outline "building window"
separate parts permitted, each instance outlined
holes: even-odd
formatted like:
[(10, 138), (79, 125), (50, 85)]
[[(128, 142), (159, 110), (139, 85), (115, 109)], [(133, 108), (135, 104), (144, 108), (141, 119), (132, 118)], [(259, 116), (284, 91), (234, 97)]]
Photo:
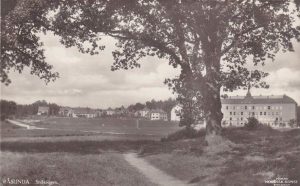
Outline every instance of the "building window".
[(271, 108), (271, 106), (268, 106), (268, 110), (272, 109)]
[(255, 106), (252, 106), (253, 111), (255, 108)]
[(228, 110), (228, 106), (226, 106), (226, 110)]
[(260, 115), (262, 115), (262, 112), (260, 112)]
[(253, 117), (255, 114), (255, 112), (252, 112)]
[(245, 106), (245, 110), (247, 110), (247, 106)]
[(233, 116), (234, 115), (237, 113), (233, 112)]
[(266, 115), (266, 112), (264, 112), (264, 115)]
[(243, 112), (241, 112), (241, 115), (243, 115)]
[(232, 112), (230, 112), (230, 115), (232, 115)]
[(243, 117), (241, 117), (242, 122), (243, 121)]
[(230, 117), (230, 121), (232, 121), (232, 117)]

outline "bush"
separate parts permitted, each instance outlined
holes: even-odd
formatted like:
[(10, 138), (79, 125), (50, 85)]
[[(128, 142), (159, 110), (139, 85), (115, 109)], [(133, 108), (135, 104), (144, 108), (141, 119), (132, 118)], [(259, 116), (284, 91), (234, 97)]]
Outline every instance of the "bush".
[(258, 129), (262, 124), (254, 117), (250, 117), (249, 119), (248, 117), (248, 121), (245, 125), (245, 129), (246, 128), (250, 130)]
[(8, 118), (7, 117), (5, 114), (1, 114), (0, 118), (1, 116), (1, 121), (3, 121)]
[(161, 141), (175, 141), (183, 139), (189, 139), (196, 138), (202, 136), (206, 135), (205, 134), (205, 130), (203, 129), (198, 131), (192, 128), (188, 127), (189, 128), (185, 128), (177, 131), (173, 133), (168, 135), (168, 136), (161, 139)]

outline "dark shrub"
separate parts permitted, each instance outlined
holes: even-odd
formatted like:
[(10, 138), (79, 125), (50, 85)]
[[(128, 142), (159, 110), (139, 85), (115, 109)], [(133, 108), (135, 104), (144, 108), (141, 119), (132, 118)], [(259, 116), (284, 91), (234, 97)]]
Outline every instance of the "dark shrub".
[(198, 131), (194, 129), (189, 127), (190, 128), (185, 128), (177, 131), (173, 133), (168, 135), (168, 136), (161, 139), (161, 141), (175, 141), (183, 139), (189, 139), (196, 138), (202, 136), (206, 135), (205, 134), (205, 130), (203, 129), (202, 129)]
[(7, 117), (5, 114), (1, 114), (0, 118), (1, 116), (1, 121), (3, 121), (8, 118)]
[(250, 130), (258, 129), (262, 124), (254, 117), (250, 117), (249, 116), (248, 121), (245, 125), (245, 129), (246, 128)]

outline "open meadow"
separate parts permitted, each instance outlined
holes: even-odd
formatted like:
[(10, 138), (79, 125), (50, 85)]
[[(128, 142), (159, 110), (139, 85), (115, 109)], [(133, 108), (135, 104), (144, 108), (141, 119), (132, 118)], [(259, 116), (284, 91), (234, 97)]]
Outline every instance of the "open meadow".
[(176, 131), (180, 129), (177, 123), (165, 121), (157, 121), (141, 120), (133, 119), (97, 118), (90, 119), (84, 118), (74, 118), (52, 117), (47, 118), (41, 118), (33, 120), (22, 120), (20, 121), (34, 127), (44, 128), (44, 130), (25, 130), (24, 128), (20, 128), (16, 126), (8, 126), (4, 123), (1, 131), (1, 135), (3, 138), (8, 137), (46, 137), (57, 136), (79, 136), (104, 135), (117, 135), (118, 137), (143, 139), (143, 138), (150, 139), (160, 139), (160, 138)]
[(185, 133), (177, 139), (169, 137), (161, 141), (161, 137), (165, 137), (170, 133), (180, 129), (176, 124), (167, 122), (160, 122), (141, 121), (138, 128), (134, 120), (99, 119), (95, 120), (67, 118), (49, 118), (45, 120), (33, 123), (33, 125), (48, 129), (34, 130), (29, 130), (12, 125), (6, 122), (1, 123), (1, 176), (2, 181), (10, 178), (27, 180), (31, 183), (38, 181), (45, 180), (52, 185), (109, 185), (146, 185), (156, 185), (136, 168), (126, 161), (123, 154), (132, 153), (137, 153), (139, 158), (149, 163), (154, 167), (175, 178), (182, 181), (187, 185), (213, 185), (217, 186), (248, 185), (252, 186), (269, 185), (264, 181), (284, 178), (299, 182), (290, 186), (299, 185), (300, 177), (300, 129), (280, 131), (265, 127), (249, 130), (245, 128), (224, 128), (223, 135), (232, 142), (230, 148), (223, 148), (222, 144), (213, 148), (206, 146), (204, 139), (205, 132), (201, 131), (189, 136)]

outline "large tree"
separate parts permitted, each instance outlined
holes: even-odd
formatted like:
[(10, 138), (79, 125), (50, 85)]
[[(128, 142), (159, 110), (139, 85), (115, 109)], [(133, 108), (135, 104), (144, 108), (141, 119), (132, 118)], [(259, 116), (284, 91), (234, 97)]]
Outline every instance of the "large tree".
[[(167, 59), (172, 67), (181, 67), (181, 72), (178, 78), (165, 81), (178, 95), (178, 99), (183, 105), (183, 116), (182, 120), (185, 125), (189, 125), (201, 119), (205, 119), (207, 126), (207, 137), (221, 135), (221, 123), (222, 117), (221, 108), (220, 91), (222, 87), (228, 91), (247, 86), (251, 81), (256, 86), (264, 87), (268, 86), (261, 79), (268, 74), (258, 70), (249, 70), (245, 65), (247, 61), (252, 61), (254, 65), (264, 64), (267, 58), (274, 59), (276, 53), (281, 50), (286, 51), (293, 51), (293, 38), (300, 42), (300, 30), (295, 21), (299, 15), (295, 5), (300, 1), (274, 0), (82, 0), (78, 1), (68, 0), (58, 2), (48, 0), (47, 3), (52, 11), (50, 15), (51, 20), (45, 27), (61, 37), (61, 41), (66, 47), (77, 46), (82, 53), (98, 54), (98, 49), (102, 50), (105, 46), (98, 46), (101, 38), (109, 36), (118, 40), (117, 50), (112, 53), (115, 60), (111, 70), (136, 68), (140, 66), (139, 61), (142, 57), (151, 56)], [(36, 2), (36, 0), (30, 0), (26, 2)]]

